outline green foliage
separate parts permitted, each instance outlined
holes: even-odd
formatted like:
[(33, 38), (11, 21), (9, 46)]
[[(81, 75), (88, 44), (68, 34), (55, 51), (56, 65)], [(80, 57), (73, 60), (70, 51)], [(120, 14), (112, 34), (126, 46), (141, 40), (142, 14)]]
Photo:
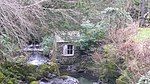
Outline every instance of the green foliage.
[[(117, 58), (119, 57), (116, 57), (116, 48), (112, 45), (114, 44), (106, 44), (108, 45), (104, 45), (103, 50), (104, 48), (104, 52), (103, 55), (104, 53), (103, 59), (102, 57), (100, 64), (99, 62), (100, 69), (99, 67), (100, 76), (100, 80), (101, 80), (106, 83), (109, 84), (116, 84), (116, 79), (118, 79), (120, 77), (121, 73), (120, 69), (124, 68), (125, 64), (124, 66), (124, 61), (123, 61)], [(120, 84), (122, 83), (117, 83)]]
[(102, 28), (124, 28), (128, 26), (126, 25), (132, 22), (132, 19), (129, 13), (124, 10), (122, 10), (118, 8), (109, 7), (107, 8), (102, 11), (101, 12), (102, 16), (100, 17), (102, 17), (102, 21), (99, 22), (99, 24), (100, 24)]
[(0, 82), (2, 82), (5, 77), (5, 76), (1, 71), (0, 73)]
[(19, 55), (21, 56), (14, 57), (12, 61), (10, 62), (21, 63), (25, 63), (27, 59), (27, 57), (23, 55)]
[(88, 49), (92, 47), (96, 47), (97, 45), (97, 41), (98, 41), (104, 38), (105, 36), (105, 30), (98, 26), (100, 25), (96, 24), (95, 26), (92, 22), (91, 24), (89, 20), (87, 21), (86, 21), (81, 24), (82, 28), (81, 33), (81, 37), (79, 41), (80, 41), (82, 47)]
[(63, 20), (58, 22), (57, 25), (59, 28), (59, 30), (63, 31), (68, 30), (66, 31), (71, 30), (75, 30), (79, 29), (79, 27), (78, 29), (79, 25), (71, 22), (72, 21), (66, 20), (65, 19)]
[(84, 15), (88, 16), (91, 11), (90, 10), (91, 6), (90, 1), (83, 0), (79, 0), (76, 5), (76, 8), (80, 9)]
[(75, 4), (73, 3), (67, 3), (67, 1), (59, 0), (47, 0), (49, 1), (44, 1), (42, 4), (43, 7), (46, 8), (52, 8), (57, 9), (61, 8), (65, 9), (74, 8), (75, 6)]
[(116, 84), (129, 84), (129, 76), (128, 78), (129, 75), (127, 70), (124, 70), (122, 73), (121, 77), (120, 75), (118, 79), (116, 79)]
[(27, 76), (29, 82), (37, 80), (37, 78), (32, 75), (33, 76)]
[(115, 0), (116, 4), (115, 2), (114, 6), (120, 9), (122, 9), (126, 6), (127, 0)]
[[(114, 65), (116, 64), (112, 62), (107, 60), (107, 59), (101, 63), (100, 76), (100, 80), (101, 80), (106, 83), (109, 84), (115, 84), (116, 80), (120, 75), (120, 72), (119, 74), (118, 69), (116, 65)], [(103, 60), (104, 60), (104, 59), (103, 58)]]
[(33, 65), (25, 65), (24, 63), (24, 65), (16, 63), (10, 62), (6, 62), (0, 65), (0, 72), (1, 72), (0, 74), (1, 80), (0, 82), (2, 83), (7, 82), (11, 84), (11, 83), (16, 84), (18, 83), (18, 79), (19, 80), (25, 79), (29, 81), (29, 82), (38, 80), (39, 78), (44, 76), (48, 74), (48, 73), (52, 73), (57, 74), (56, 69), (57, 67), (55, 63), (45, 64), (39, 66), (37, 70), (37, 66)]
[(42, 43), (41, 43), (44, 50), (44, 54), (48, 55), (51, 49), (52, 49), (53, 43), (54, 38), (51, 36), (45, 36), (42, 41)]
[(15, 78), (10, 78), (7, 83), (8, 84), (16, 84), (20, 81)]
[(88, 20), (84, 21), (81, 25), (82, 26), (81, 33), (81, 43), (85, 43), (81, 45), (83, 45), (87, 47), (90, 47), (88, 43), (89, 40), (91, 42), (92, 40), (95, 45), (96, 41), (98, 41), (104, 39), (107, 34), (109, 29), (112, 28), (116, 29), (120, 28), (124, 28), (127, 27), (127, 23), (128, 25), (131, 21), (132, 23), (132, 19), (128, 12), (125, 11), (118, 8), (109, 7), (105, 9), (99, 13), (100, 15), (100, 17), (102, 20), (94, 24)]
[(136, 4), (134, 5), (139, 6), (141, 2), (141, 0), (132, 0), (133, 4)]
[(57, 74), (57, 64), (53, 63), (52, 64), (48, 65), (50, 64), (46, 64), (40, 65), (38, 69), (39, 69), (38, 72), (42, 74), (55, 73)]
[(128, 84), (125, 80), (124, 82), (124, 77), (122, 76), (120, 76), (119, 79), (116, 80), (116, 84)]
[(18, 50), (18, 48), (15, 43), (16, 42), (13, 42), (9, 36), (5, 34), (1, 34), (3, 35), (0, 35), (0, 44), (1, 46), (0, 53), (2, 57), (0, 57), (1, 58), (4, 60), (5, 58), (7, 61), (11, 61), (13, 59), (11, 57), (13, 52)]

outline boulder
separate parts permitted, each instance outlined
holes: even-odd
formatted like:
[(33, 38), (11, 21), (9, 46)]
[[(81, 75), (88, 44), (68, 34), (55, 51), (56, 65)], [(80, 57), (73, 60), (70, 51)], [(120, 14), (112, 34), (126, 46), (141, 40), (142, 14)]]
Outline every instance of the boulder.
[(75, 78), (68, 76), (61, 76), (63, 77), (55, 78), (48, 81), (50, 82), (45, 81), (47, 82), (43, 81), (39, 81), (41, 82), (38, 84), (79, 84), (79, 81)]
[(63, 77), (66, 78), (63, 83), (64, 84), (79, 84), (79, 81), (75, 78), (68, 76)]

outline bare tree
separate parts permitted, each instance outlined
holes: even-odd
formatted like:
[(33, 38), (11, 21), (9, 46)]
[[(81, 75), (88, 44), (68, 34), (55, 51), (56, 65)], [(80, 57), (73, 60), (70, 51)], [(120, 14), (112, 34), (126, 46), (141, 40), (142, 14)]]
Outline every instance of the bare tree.
[(145, 15), (148, 11), (148, 0), (141, 0), (141, 7), (140, 8), (141, 12), (140, 25), (141, 27), (145, 26), (145, 19), (146, 19)]

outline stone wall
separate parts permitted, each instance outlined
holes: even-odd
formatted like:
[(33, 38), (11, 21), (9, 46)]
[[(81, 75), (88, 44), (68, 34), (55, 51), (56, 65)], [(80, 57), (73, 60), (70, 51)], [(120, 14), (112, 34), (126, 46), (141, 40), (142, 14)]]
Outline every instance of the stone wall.
[[(75, 63), (76, 59), (79, 55), (79, 50), (78, 50), (76, 45), (69, 42), (58, 42), (57, 45), (57, 58), (59, 63), (62, 64), (68, 65), (73, 64)], [(73, 45), (74, 47), (74, 55), (72, 56), (64, 56), (63, 53), (63, 46), (65, 46), (66, 45)]]

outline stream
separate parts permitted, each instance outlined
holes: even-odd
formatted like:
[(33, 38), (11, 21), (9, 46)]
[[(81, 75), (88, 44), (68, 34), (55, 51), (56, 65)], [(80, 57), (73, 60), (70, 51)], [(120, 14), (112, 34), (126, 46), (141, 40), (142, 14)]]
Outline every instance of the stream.
[[(39, 84), (100, 84), (92, 81), (94, 80), (88, 80), (91, 78), (88, 79), (83, 76), (85, 76), (89, 77), (88, 76), (88, 73), (82, 73), (75, 72), (72, 74), (71, 72), (71, 75), (62, 77), (56, 77), (52, 79), (47, 80), (41, 79), (43, 80), (39, 80)], [(35, 52), (32, 52), (30, 56), (28, 57), (27, 64), (29, 64), (39, 66), (39, 65), (47, 63), (49, 60), (48, 58), (42, 55), (37, 52), (33, 51)], [(61, 68), (60, 71), (61, 73)], [(70, 67), (69, 65), (68, 67)], [(87, 75), (84, 75), (86, 74), (87, 74)]]
[[(35, 54), (32, 54), (29, 58), (27, 62), (28, 64), (37, 65), (37, 66), (45, 63), (49, 60), (46, 59), (46, 57), (42, 56), (37, 53), (33, 53)], [(70, 81), (74, 80), (77, 81), (77, 79), (80, 83), (81, 84), (99, 84), (95, 82), (93, 82), (90, 80), (83, 77), (79, 77), (79, 75), (77, 74), (75, 74), (74, 77), (70, 77), (72, 76), (68, 77), (68, 79), (64, 81), (68, 81), (72, 80)], [(63, 81), (63, 80), (58, 78), (54, 78), (53, 81), (55, 81), (60, 82), (55, 84), (77, 84), (79, 83), (62, 83)], [(40, 81), (40, 83), (38, 84), (54, 84), (48, 81), (44, 82), (46, 81)], [(50, 81), (52, 81), (51, 79)]]
[[(38, 84), (78, 84), (78, 83), (71, 83), (71, 82), (75, 81), (79, 81), (79, 83), (80, 84), (99, 84), (95, 82), (91, 82), (93, 81), (85, 78), (83, 77), (85, 76), (80, 76), (80, 72), (79, 74), (74, 73), (76, 74), (74, 74), (70, 76), (67, 77), (69, 78), (63, 81), (62, 79), (56, 78), (53, 79), (49, 81), (40, 81), (40, 83)], [(48, 60), (46, 57), (42, 56), (37, 53), (32, 54), (30, 57), (29, 57), (27, 62), (28, 64), (37, 65), (38, 66), (47, 62)], [(52, 83), (52, 81), (55, 82), (57, 81), (57, 83)], [(70, 83), (65, 83), (65, 82), (69, 82), (70, 80)]]

